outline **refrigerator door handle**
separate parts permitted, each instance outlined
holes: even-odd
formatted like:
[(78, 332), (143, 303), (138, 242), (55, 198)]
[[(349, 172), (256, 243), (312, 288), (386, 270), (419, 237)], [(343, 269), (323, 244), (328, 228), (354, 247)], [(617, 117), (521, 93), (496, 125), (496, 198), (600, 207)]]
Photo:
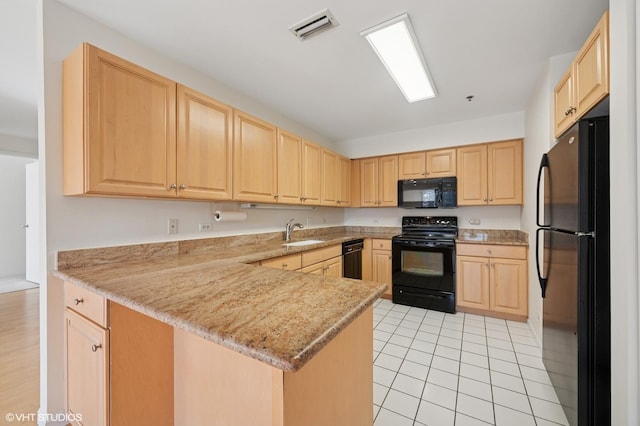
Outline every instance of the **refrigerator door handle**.
[(541, 272), (539, 255), (539, 251), (540, 233), (549, 230), (546, 228), (538, 228), (536, 231), (536, 236), (535, 253), (537, 273), (541, 288), (542, 298), (545, 298), (546, 294), (546, 289), (547, 285), (548, 277), (543, 277)]
[(542, 224), (540, 217), (540, 201), (541, 183), (542, 173), (545, 168), (549, 169), (549, 161), (546, 152), (542, 157), (539, 168), (538, 173), (537, 179), (536, 200), (536, 222), (538, 227), (547, 227), (551, 224)]

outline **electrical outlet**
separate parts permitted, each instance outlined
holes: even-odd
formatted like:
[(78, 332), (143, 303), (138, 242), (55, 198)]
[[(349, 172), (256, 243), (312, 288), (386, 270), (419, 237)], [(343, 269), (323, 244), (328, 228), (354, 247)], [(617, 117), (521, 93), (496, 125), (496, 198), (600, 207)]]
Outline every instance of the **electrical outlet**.
[(376, 218), (372, 221), (376, 224), (380, 223), (380, 219)]
[(212, 230), (212, 224), (210, 223), (200, 223), (199, 226), (199, 232), (208, 232)]
[(469, 224), (474, 225), (480, 225), (481, 221), (479, 218), (470, 218), (468, 221)]
[(322, 219), (322, 223), (325, 224), (327, 223), (327, 219), (323, 217)]
[(167, 233), (170, 235), (179, 233), (178, 232), (178, 219), (168, 219), (167, 228)]

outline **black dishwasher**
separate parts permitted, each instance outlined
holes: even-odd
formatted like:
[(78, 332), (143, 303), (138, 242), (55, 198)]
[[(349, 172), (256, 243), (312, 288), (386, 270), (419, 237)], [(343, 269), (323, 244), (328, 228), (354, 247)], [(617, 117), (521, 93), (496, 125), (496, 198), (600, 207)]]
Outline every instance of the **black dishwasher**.
[(347, 278), (362, 279), (362, 261), (363, 239), (358, 239), (345, 242), (342, 244), (343, 264), (343, 277)]

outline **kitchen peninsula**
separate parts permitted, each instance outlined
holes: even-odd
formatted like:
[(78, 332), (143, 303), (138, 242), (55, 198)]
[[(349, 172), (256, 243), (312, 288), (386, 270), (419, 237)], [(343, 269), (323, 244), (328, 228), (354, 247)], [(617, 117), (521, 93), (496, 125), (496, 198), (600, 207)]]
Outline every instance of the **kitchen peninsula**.
[(311, 247), (286, 248), (278, 241), (224, 247), (193, 248), (199, 242), (167, 243), (59, 252), (59, 269), (53, 274), (65, 281), (65, 325), (67, 332), (67, 381), (69, 413), (82, 414), (87, 424), (228, 424), (277, 425), (372, 424), (372, 304), (385, 290), (386, 285), (274, 269), (245, 264), (289, 253), (295, 253), (343, 242), (349, 236), (337, 235)]

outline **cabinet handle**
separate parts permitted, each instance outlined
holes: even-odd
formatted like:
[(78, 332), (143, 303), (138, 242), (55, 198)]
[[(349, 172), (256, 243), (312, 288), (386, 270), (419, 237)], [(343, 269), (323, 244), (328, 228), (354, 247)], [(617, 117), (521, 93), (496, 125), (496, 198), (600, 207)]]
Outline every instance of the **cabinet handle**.
[(168, 190), (173, 190), (177, 188), (177, 185), (174, 183), (170, 185)]
[(75, 298), (73, 301), (74, 305), (79, 305), (79, 304), (84, 302), (83, 298), (79, 299)]
[(390, 256), (389, 254), (388, 259), (391, 260), (392, 258), (391, 254)]
[(181, 190), (185, 190), (187, 187), (187, 185), (183, 184), (181, 184), (179, 188)]
[(495, 263), (492, 263), (491, 266), (493, 268), (495, 268)]
[(486, 269), (487, 268), (489, 267), (489, 263), (485, 263), (484, 265)]
[(279, 194), (275, 194), (274, 197), (274, 199), (278, 199), (279, 198)]
[(489, 200), (487, 198), (483, 198), (483, 201), (487, 202)]
[(95, 345), (95, 344), (91, 346), (91, 350), (94, 352), (97, 352), (98, 349), (102, 348), (102, 344)]
[(282, 265), (283, 270), (284, 268), (285, 270), (288, 266), (288, 264), (284, 263)]
[(492, 202), (493, 200), (493, 198), (489, 198), (489, 202)]
[(487, 252), (490, 254), (492, 254), (492, 250), (491, 249), (487, 249)]

